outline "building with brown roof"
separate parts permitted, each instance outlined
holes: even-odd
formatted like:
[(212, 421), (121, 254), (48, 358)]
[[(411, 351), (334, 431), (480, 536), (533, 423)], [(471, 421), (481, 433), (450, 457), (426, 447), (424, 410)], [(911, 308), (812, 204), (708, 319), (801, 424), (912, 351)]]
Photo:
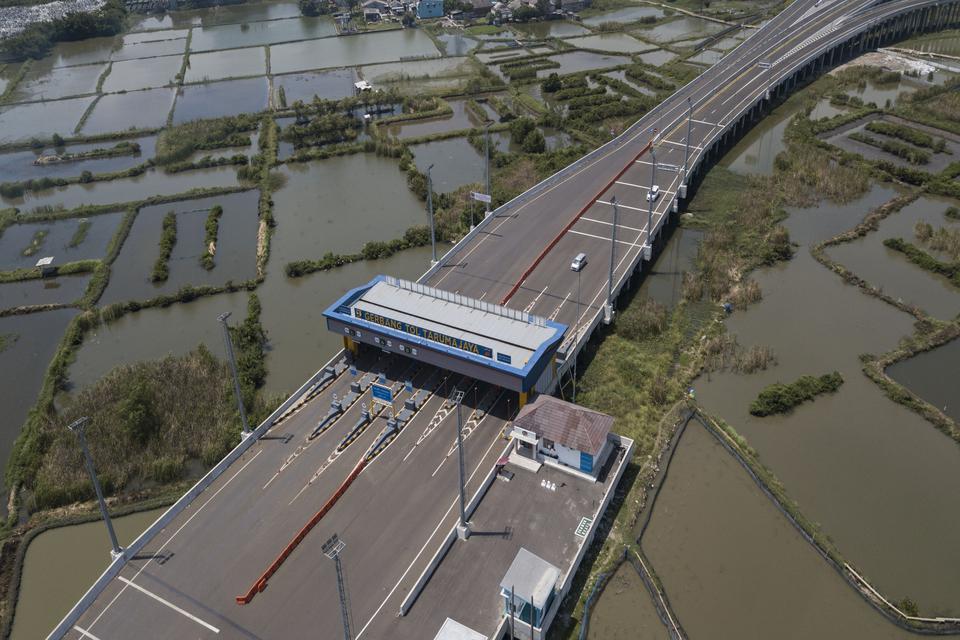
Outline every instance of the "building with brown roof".
[(610, 434), (614, 419), (608, 415), (566, 402), (552, 396), (540, 395), (532, 402), (523, 407), (513, 423), (512, 435), (516, 444), (514, 458), (524, 458), (534, 465), (545, 464), (587, 475), (595, 480), (611, 449)]

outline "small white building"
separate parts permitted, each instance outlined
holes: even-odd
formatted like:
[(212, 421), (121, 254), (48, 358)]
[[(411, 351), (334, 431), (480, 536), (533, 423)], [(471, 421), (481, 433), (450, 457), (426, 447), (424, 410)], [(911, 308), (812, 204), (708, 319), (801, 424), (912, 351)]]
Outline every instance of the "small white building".
[(516, 445), (512, 456), (528, 460), (535, 465), (545, 464), (595, 480), (612, 449), (609, 435), (614, 421), (613, 417), (546, 395), (540, 395), (532, 402), (523, 407), (514, 421), (511, 434)]

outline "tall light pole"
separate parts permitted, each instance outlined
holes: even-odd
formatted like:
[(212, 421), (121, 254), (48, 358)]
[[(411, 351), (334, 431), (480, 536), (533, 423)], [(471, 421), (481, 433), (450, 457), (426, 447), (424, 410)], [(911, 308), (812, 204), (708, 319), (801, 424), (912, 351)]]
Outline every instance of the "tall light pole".
[(231, 369), (238, 408), (242, 423), (242, 431), (241, 436), (243, 440), (251, 435), (247, 419), (235, 359), (229, 328), (227, 321), (232, 312), (227, 312), (218, 316), (218, 320), (221, 324), (223, 331), (226, 352)]
[(653, 190), (656, 182), (656, 163), (655, 150), (652, 145), (650, 150), (652, 162), (651, 185), (647, 196), (648, 202), (648, 210), (647, 239), (646, 244), (650, 253), (647, 257), (648, 260), (652, 258), (652, 216), (655, 199)]
[(612, 322), (614, 313), (613, 306), (613, 287), (616, 251), (616, 233), (618, 222), (618, 202), (614, 194), (610, 201), (613, 206), (613, 219), (611, 243), (610, 264), (608, 286), (608, 296), (605, 308), (604, 320), (607, 325)]
[(94, 469), (92, 458), (89, 451), (85, 437), (85, 429), (90, 417), (81, 417), (68, 425), (68, 429), (76, 434), (85, 459), (85, 465), (92, 481), (98, 501), (100, 510), (108, 532), (112, 548), (111, 556), (115, 559), (123, 555), (123, 551), (118, 542), (106, 505), (102, 490)]
[[(685, 145), (683, 176), (683, 188), (686, 189), (687, 181), (688, 164), (691, 130), (692, 115), (693, 109), (692, 100), (689, 96), (687, 99), (688, 107), (687, 130)], [(686, 197), (685, 192), (681, 197)]]
[(576, 403), (576, 390), (577, 368), (577, 352), (578, 330), (581, 312), (581, 275), (585, 266), (581, 266), (581, 268), (577, 271), (578, 275), (577, 302), (577, 313), (574, 325), (574, 341), (573, 345), (574, 355), (574, 361), (572, 366), (573, 370), (573, 377), (572, 402)]
[(432, 199), (432, 184), (431, 171), (434, 165), (432, 163), (427, 169), (428, 207), (428, 212), (430, 228), (432, 251), (432, 256), (431, 265), (436, 264), (437, 262), (436, 246), (435, 241), (434, 219)]
[(489, 197), (485, 204), (485, 217), (489, 216), (491, 211), (491, 205), (490, 170), (489, 132), (489, 128), (492, 124), (492, 120), (487, 120), (484, 125), (485, 133), (485, 194)]
[(335, 534), (322, 545), (322, 553), (335, 562), (338, 592), (340, 603), (344, 640), (351, 640), (351, 635), (349, 615), (349, 608), (343, 575), (340, 555), (346, 544)]
[(462, 539), (468, 539), (470, 534), (469, 526), (466, 520), (465, 511), (465, 470), (462, 431), (462, 418), (461, 409), (464, 392), (457, 390), (453, 398), (456, 404), (457, 422), (457, 443), (459, 466), (459, 498), (460, 520), (458, 527), (458, 536)]

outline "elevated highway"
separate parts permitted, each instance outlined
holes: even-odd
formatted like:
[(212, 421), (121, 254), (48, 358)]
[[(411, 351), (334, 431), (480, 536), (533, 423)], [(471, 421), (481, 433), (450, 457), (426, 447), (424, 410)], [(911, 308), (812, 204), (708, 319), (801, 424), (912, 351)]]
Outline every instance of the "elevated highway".
[[(409, 360), (376, 356), (358, 362), (359, 373), (383, 374), (390, 385), (412, 380), (415, 394), (425, 392), (427, 400), (397, 438), (366, 466), (314, 534), (308, 536), (253, 603), (240, 607), (234, 600), (347, 477), (376, 440), (384, 422), (377, 419), (343, 450), (338, 446), (360, 420), (366, 395), (350, 406), (320, 436), (309, 437), (329, 410), (331, 399), (345, 397), (355, 379), (338, 368), (336, 377), (320, 371), (128, 548), (49, 636), (56, 639), (337, 637), (340, 618), (332, 564), (321, 556), (320, 545), (334, 531), (349, 543), (345, 558), (356, 637), (402, 637), (391, 621), (445, 532), (455, 520), (457, 489), (448, 394), (455, 388), (465, 392), (466, 413), (475, 418), (465, 450), (469, 494), (504, 450), (500, 430), (516, 409), (516, 395), (499, 393), (460, 376), (426, 368), (411, 371)], [(605, 315), (604, 304), (617, 296), (655, 254), (662, 229), (715, 159), (794, 86), (858, 54), (915, 32), (958, 23), (960, 2), (940, 0), (797, 0), (727, 56), (612, 141), (498, 209), (432, 267), (420, 281), (435, 287), (542, 316), (571, 326), (560, 352), (567, 367)], [(572, 256), (587, 252), (591, 263), (579, 275), (568, 268)], [(618, 214), (612, 284), (609, 279), (615, 197)], [(645, 198), (651, 182), (660, 186), (661, 196), (650, 206)], [(327, 380), (319, 393), (309, 392), (321, 380)]]

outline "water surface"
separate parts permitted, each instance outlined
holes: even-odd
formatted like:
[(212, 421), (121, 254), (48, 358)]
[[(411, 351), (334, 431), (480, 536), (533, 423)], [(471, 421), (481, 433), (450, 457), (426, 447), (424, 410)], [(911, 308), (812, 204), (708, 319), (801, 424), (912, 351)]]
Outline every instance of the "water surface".
[(626, 640), (664, 638), (669, 638), (669, 634), (659, 618), (649, 595), (638, 573), (628, 562), (624, 562), (610, 578), (595, 603), (589, 617), (589, 631), (587, 638), (591, 640)]
[(176, 75), (180, 72), (183, 58), (182, 54), (137, 60), (126, 60), (113, 63), (109, 74), (103, 84), (102, 89), (105, 93), (160, 87), (172, 84)]
[(187, 83), (205, 82), (229, 78), (249, 76), (261, 76), (266, 74), (266, 51), (264, 47), (251, 47), (224, 51), (213, 51), (205, 53), (193, 53), (189, 57), (185, 79)]
[(177, 124), (197, 119), (205, 119), (244, 113), (255, 113), (266, 109), (269, 97), (269, 83), (265, 77), (231, 80), (206, 84), (184, 86), (178, 89), (174, 112), (173, 123)]
[[(275, 95), (279, 96), (279, 88), (283, 86), (288, 107), (298, 100), (309, 102), (316, 96), (323, 99), (334, 100), (353, 95), (355, 91), (354, 84), (357, 80), (357, 71), (351, 67), (320, 72), (311, 72), (274, 76), (274, 87)], [(279, 107), (279, 97), (275, 102)]]
[(271, 46), (271, 72), (276, 73), (286, 73), (333, 67), (353, 66), (392, 61), (408, 57), (434, 57), (440, 54), (429, 37), (419, 29), (403, 29), (383, 32), (306, 41)]
[(91, 150), (110, 148), (122, 141), (116, 140), (68, 145), (60, 148), (47, 147), (41, 150), (28, 150), (0, 153), (0, 173), (6, 181), (17, 181), (47, 177), (54, 178), (79, 176), (85, 169), (94, 174), (118, 171), (143, 163), (154, 155), (157, 136), (146, 136), (139, 138), (132, 138), (128, 141), (140, 144), (141, 153), (101, 158), (92, 158), (51, 164), (33, 165), (34, 161), (39, 157), (65, 153), (78, 153)]
[(949, 343), (894, 364), (885, 371), (889, 376), (922, 398), (940, 409), (956, 421), (960, 422), (960, 388), (957, 383), (960, 378), (960, 341), (954, 340)]
[(612, 22), (628, 23), (649, 17), (653, 17), (658, 19), (664, 16), (663, 10), (652, 6), (634, 6), (611, 10), (598, 13), (583, 19), (584, 24), (595, 26), (603, 23)]
[(206, 26), (194, 29), (191, 42), (191, 51), (204, 51), (264, 45), (282, 42), (332, 36), (337, 33), (333, 20), (327, 16), (318, 17), (300, 17), (259, 22)]
[[(109, 213), (89, 217), (90, 226), (84, 240), (76, 247), (68, 247), (82, 220), (76, 218), (47, 222), (14, 224), (5, 229), (0, 238), (0, 269), (4, 270), (33, 267), (39, 258), (45, 256), (55, 256), (55, 265), (80, 260), (104, 258), (109, 242), (113, 236), (122, 217), (122, 213)], [(48, 231), (38, 251), (30, 256), (23, 256), (23, 250), (30, 244), (37, 231)]]
[(649, 50), (651, 46), (632, 37), (624, 33), (602, 33), (588, 36), (572, 38), (565, 41), (570, 44), (579, 48), (609, 51), (620, 53), (632, 53), (645, 50)]
[(176, 96), (176, 88), (159, 88), (118, 94), (110, 94), (100, 97), (81, 129), (81, 133), (88, 135), (137, 129), (156, 129), (164, 126)]
[(23, 142), (35, 137), (48, 138), (56, 133), (69, 138), (82, 115), (95, 97), (87, 97), (0, 107), (0, 142)]

